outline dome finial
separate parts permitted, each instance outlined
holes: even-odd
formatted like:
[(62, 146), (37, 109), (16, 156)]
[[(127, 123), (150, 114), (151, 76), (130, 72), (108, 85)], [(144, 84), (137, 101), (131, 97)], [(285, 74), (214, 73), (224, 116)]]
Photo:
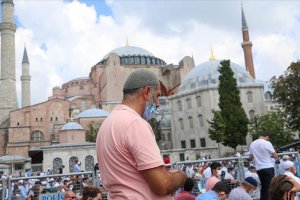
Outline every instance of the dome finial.
[(128, 37), (126, 37), (126, 43), (125, 47), (129, 47)]
[(214, 54), (212, 46), (211, 47), (211, 56), (209, 58), (210, 61), (216, 60), (216, 58)]

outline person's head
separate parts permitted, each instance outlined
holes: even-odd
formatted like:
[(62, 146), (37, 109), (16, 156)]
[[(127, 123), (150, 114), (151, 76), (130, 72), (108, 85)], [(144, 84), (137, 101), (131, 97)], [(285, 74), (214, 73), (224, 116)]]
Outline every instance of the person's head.
[(192, 191), (194, 187), (194, 182), (192, 178), (187, 178), (184, 184), (184, 191), (192, 192)]
[(297, 171), (295, 166), (293, 162), (288, 160), (283, 163), (283, 169), (284, 167), (285, 171), (288, 171), (294, 174), (296, 174)]
[(157, 77), (153, 72), (143, 69), (138, 69), (131, 73), (126, 80), (123, 88), (123, 92), (124, 96), (123, 99), (123, 103), (132, 107), (147, 121), (154, 117), (157, 107), (159, 107), (159, 102), (158, 98), (161, 92), (160, 89), (160, 85), (159, 81)]
[(283, 162), (284, 161), (290, 160), (290, 157), (287, 155), (283, 155), (282, 158)]
[(256, 171), (256, 170), (255, 166), (251, 165), (248, 167), (248, 169), (249, 171), (255, 173)]
[(83, 189), (83, 193), (82, 191), (83, 197), (82, 195), (82, 200), (102, 200), (102, 196), (100, 191), (97, 187), (93, 186), (85, 186)]
[(76, 198), (76, 196), (74, 192), (72, 191), (66, 191), (64, 197), (65, 200), (75, 200)]
[(241, 184), (244, 189), (245, 189), (249, 194), (250, 192), (255, 190), (257, 186), (257, 182), (254, 178), (250, 177), (246, 177), (242, 182)]
[(269, 139), (270, 134), (269, 133), (267, 130), (262, 130), (260, 133), (260, 137), (258, 138), (263, 139), (264, 139), (268, 141)]
[(216, 183), (212, 189), (214, 191), (217, 193), (219, 200), (226, 200), (229, 194), (231, 189), (230, 188), (230, 187), (226, 182), (220, 181)]
[[(286, 175), (278, 175), (280, 176), (273, 177), (270, 184), (269, 191), (269, 200), (285, 200), (289, 199), (287, 197), (289, 191), (293, 188), (293, 184), (288, 180)], [(293, 195), (295, 194), (290, 194)]]
[(221, 176), (221, 164), (218, 162), (212, 162), (210, 166), (212, 175), (217, 176)]

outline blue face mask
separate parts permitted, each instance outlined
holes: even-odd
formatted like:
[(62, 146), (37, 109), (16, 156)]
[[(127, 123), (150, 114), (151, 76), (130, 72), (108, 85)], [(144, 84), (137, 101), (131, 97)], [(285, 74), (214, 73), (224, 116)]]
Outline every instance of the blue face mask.
[(142, 118), (146, 120), (146, 121), (150, 121), (153, 117), (154, 119), (157, 109), (157, 108), (154, 102), (151, 107), (146, 106), (146, 108), (142, 116)]
[(142, 118), (146, 120), (146, 121), (150, 121), (153, 117), (154, 119), (157, 109), (157, 107), (155, 103), (154, 102), (154, 97), (152, 97), (152, 99), (148, 102), (147, 102), (145, 110), (142, 116)]

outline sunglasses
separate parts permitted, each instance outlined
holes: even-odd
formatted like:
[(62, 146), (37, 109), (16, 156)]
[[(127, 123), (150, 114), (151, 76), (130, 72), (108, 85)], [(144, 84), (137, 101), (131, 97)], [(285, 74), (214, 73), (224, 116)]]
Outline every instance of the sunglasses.
[(76, 200), (76, 197), (69, 197), (67, 198), (65, 199), (67, 200)]

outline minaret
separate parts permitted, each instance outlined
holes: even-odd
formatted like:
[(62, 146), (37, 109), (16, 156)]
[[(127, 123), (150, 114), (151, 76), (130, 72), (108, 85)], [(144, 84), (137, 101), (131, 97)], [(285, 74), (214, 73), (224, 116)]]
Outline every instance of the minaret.
[(14, 5), (13, 0), (2, 0), (1, 7), (2, 5), (2, 23), (0, 24), (1, 38), (1, 66), (0, 89), (0, 124), (7, 119), (8, 119), (10, 111), (17, 109), (16, 83), (15, 70), (16, 70), (15, 63), (15, 35), (16, 27), (14, 23)]
[(29, 71), (29, 61), (26, 49), (26, 45), (24, 48), (24, 50), (22, 62), (22, 74), (21, 78), (22, 90), (21, 92), (22, 96), (22, 107), (25, 107), (30, 105), (30, 83), (31, 77)]
[(245, 61), (246, 69), (255, 80), (255, 71), (253, 62), (252, 49), (252, 43), (250, 40), (247, 23), (246, 20), (244, 13), (243, 6), (241, 6), (242, 18), (242, 27), (243, 41), (241, 44), (242, 47), (244, 52), (244, 57)]

